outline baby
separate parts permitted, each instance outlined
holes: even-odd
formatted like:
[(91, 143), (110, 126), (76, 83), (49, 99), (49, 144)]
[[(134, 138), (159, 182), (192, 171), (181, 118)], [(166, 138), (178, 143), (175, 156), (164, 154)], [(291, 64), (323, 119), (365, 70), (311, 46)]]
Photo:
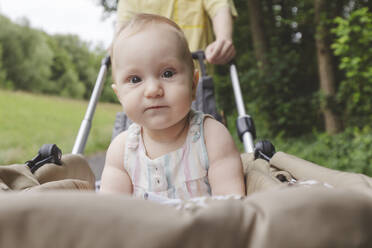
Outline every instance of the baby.
[(131, 194), (138, 197), (146, 198), (150, 195), (167, 198), (188, 199), (195, 197), (214, 195), (244, 195), (245, 191), (242, 164), (239, 153), (227, 129), (219, 122), (209, 116), (191, 109), (191, 103), (195, 96), (198, 77), (187, 42), (180, 28), (173, 21), (160, 16), (148, 14), (138, 14), (125, 26), (118, 33), (112, 44), (111, 53), (113, 76), (114, 83), (112, 87), (123, 107), (124, 111), (134, 123), (112, 141), (107, 151), (106, 162), (102, 176), (101, 187), (101, 192), (113, 192)]

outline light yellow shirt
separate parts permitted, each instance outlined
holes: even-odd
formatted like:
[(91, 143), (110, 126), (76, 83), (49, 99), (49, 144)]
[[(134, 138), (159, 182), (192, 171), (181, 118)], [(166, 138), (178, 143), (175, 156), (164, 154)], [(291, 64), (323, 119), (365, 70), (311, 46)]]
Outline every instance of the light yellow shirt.
[(157, 14), (168, 18), (176, 22), (184, 32), (191, 51), (204, 50), (208, 45), (214, 41), (213, 31), (211, 19), (215, 16), (220, 8), (228, 6), (230, 8), (232, 16), (237, 16), (236, 9), (232, 0), (120, 0), (118, 7), (117, 18), (118, 24), (127, 22), (135, 13), (144, 13)]

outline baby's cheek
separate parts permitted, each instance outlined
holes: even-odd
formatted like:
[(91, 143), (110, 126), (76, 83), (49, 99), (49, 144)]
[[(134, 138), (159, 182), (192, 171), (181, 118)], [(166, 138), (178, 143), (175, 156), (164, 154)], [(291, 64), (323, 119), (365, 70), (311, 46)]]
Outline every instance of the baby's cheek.
[(183, 95), (178, 97), (179, 104), (178, 105), (180, 109), (184, 109), (186, 112), (190, 107), (191, 109), (191, 104), (193, 100), (192, 94), (191, 93), (189, 94), (183, 94)]
[(133, 99), (129, 96), (123, 96), (121, 99), (122, 104), (124, 111), (128, 114), (133, 114), (134, 111), (135, 113), (136, 107), (138, 110), (138, 102)]

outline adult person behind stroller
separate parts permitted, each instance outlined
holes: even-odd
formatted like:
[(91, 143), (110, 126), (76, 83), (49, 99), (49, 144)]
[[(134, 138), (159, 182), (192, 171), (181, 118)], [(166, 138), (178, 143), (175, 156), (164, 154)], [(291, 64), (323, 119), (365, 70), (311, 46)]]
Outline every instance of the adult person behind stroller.
[[(175, 1), (161, 0), (157, 1), (129, 0), (120, 0), (118, 5), (117, 22), (116, 30), (125, 25), (134, 14), (142, 12), (164, 16), (176, 22), (184, 32), (191, 51), (204, 50), (206, 59), (210, 64), (225, 64), (232, 60), (235, 55), (235, 49), (232, 41), (233, 25), (233, 19), (237, 14), (234, 4), (232, 0), (199, 0), (190, 2), (185, 0)], [(193, 109), (198, 110), (210, 114), (220, 121), (222, 121), (222, 117), (218, 113), (214, 96), (214, 90), (212, 78), (208, 80), (200, 80), (197, 92), (196, 99), (192, 104)], [(112, 138), (113, 138), (128, 127), (131, 122), (123, 112), (119, 112), (116, 117)], [(212, 69), (210, 66), (208, 69), (210, 74)], [(213, 30), (215, 35), (215, 40), (213, 34)]]

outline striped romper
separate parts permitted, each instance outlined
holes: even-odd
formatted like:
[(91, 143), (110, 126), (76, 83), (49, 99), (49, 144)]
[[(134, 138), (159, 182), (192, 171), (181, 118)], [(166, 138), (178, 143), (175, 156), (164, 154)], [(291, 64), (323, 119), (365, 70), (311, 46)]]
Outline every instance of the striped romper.
[(208, 116), (198, 111), (191, 110), (189, 117), (190, 125), (184, 145), (179, 149), (151, 160), (146, 154), (141, 133), (141, 128), (138, 124), (134, 123), (128, 128), (128, 134), (125, 148), (124, 163), (124, 167), (131, 179), (133, 187), (133, 195), (137, 197), (144, 198), (149, 194), (154, 194), (160, 197), (187, 199), (195, 197), (206, 196), (211, 195), (211, 189), (207, 178), (209, 165), (208, 158), (203, 131), (203, 125), (204, 119)]

